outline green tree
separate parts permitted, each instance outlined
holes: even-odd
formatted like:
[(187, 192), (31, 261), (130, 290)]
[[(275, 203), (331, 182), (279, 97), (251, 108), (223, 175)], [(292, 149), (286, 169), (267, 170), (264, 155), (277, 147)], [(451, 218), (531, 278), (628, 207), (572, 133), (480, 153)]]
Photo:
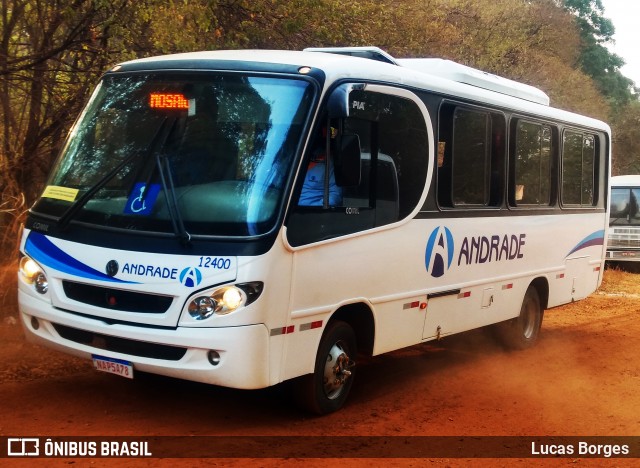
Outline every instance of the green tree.
[(611, 121), (611, 125), (613, 129), (613, 142), (612, 146), (614, 154), (612, 169), (612, 175), (631, 174), (640, 174), (640, 102), (634, 101), (627, 105), (619, 112), (613, 113)]
[(159, 54), (200, 50), (251, 48), (298, 49), (315, 46), (376, 45), (399, 57), (443, 57), (542, 88), (550, 96), (553, 105), (606, 120), (613, 103), (617, 105), (614, 122), (620, 161), (631, 161), (637, 134), (631, 122), (637, 107), (629, 107), (629, 119), (619, 113), (628, 111), (619, 104), (629, 102), (630, 82), (618, 72), (622, 62), (603, 47), (613, 34), (613, 26), (604, 16), (600, 0), (386, 0), (355, 0), (351, 2), (332, 0), (121, 0), (0, 0), (0, 195), (0, 228), (11, 249), (24, 211), (40, 192), (46, 175), (72, 123), (102, 72), (119, 61)]
[(0, 226), (3, 237), (0, 241), (11, 242), (15, 235), (15, 226), (22, 218), (22, 213), (38, 194), (45, 176), (74, 118), (98, 76), (111, 61), (108, 45), (111, 27), (125, 18), (128, 0), (0, 0), (0, 120), (2, 124), (0, 131)]
[(613, 42), (613, 36), (615, 32), (615, 28), (611, 20), (604, 17), (605, 11), (601, 0), (564, 0), (564, 7), (575, 16), (580, 33), (581, 41), (579, 59), (579, 65), (583, 71), (595, 81), (599, 90), (609, 101), (612, 107), (628, 104), (634, 97), (634, 82), (623, 75), (619, 69), (626, 63), (621, 57), (607, 50), (606, 44)]
[[(542, 89), (550, 96), (552, 105), (606, 120), (610, 108), (591, 78), (574, 65), (578, 62), (581, 40), (574, 16), (551, 0), (540, 0), (533, 2), (524, 2), (516, 0), (407, 0), (393, 8), (393, 24), (387, 27), (381, 43), (394, 55), (427, 57), (432, 56), (446, 58), (508, 78), (529, 84)], [(392, 9), (393, 1), (389, 0), (388, 6)]]

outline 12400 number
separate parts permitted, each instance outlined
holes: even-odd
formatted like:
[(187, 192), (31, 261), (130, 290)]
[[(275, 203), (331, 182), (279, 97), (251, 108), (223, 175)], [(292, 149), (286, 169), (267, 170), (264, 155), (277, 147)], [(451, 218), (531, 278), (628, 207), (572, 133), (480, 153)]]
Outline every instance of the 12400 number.
[(231, 265), (231, 259), (227, 258), (207, 257), (200, 257), (199, 267), (204, 268), (208, 268), (228, 270)]

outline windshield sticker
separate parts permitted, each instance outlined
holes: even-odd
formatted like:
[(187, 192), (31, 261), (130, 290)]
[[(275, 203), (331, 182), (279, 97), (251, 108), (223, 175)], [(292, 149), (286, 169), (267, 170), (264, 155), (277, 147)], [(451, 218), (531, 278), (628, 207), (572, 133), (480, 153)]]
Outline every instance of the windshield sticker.
[(49, 185), (45, 189), (42, 195), (43, 198), (49, 198), (61, 200), (70, 202), (74, 202), (76, 198), (79, 191), (80, 190), (66, 187)]
[(126, 214), (146, 215), (150, 214), (155, 203), (161, 188), (159, 184), (154, 184), (148, 185), (141, 182), (136, 184), (128, 200), (124, 210)]

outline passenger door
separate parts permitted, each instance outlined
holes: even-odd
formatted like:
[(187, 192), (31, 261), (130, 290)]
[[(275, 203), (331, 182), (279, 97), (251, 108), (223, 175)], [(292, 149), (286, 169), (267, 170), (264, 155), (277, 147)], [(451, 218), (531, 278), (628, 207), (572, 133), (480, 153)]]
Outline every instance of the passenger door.
[[(320, 206), (299, 206), (297, 202), (312, 155), (309, 148), (303, 164), (286, 224), (286, 238), (293, 253), (292, 324), (322, 323), (324, 327), (331, 313), (344, 304), (352, 302), (371, 302), (376, 312), (388, 307), (404, 316), (397, 327), (381, 326), (375, 334), (388, 333), (396, 343), (416, 343), (420, 341), (424, 318), (424, 310), (414, 309), (410, 319), (400, 300), (378, 304), (376, 298), (423, 288), (424, 272), (424, 236), (403, 235), (397, 230), (409, 228), (402, 221), (417, 210), (426, 195), (426, 182), (431, 173), (429, 143), (432, 133), (426, 107), (413, 93), (392, 87), (367, 85), (351, 91), (348, 99), (349, 115), (339, 119), (322, 116), (316, 127), (316, 133), (328, 123), (331, 128), (348, 135), (358, 135), (361, 148), (361, 176), (357, 185), (342, 186), (340, 203), (324, 203)], [(286, 369), (296, 368), (310, 343), (303, 332), (289, 337)], [(393, 320), (393, 315), (384, 314), (386, 319)]]

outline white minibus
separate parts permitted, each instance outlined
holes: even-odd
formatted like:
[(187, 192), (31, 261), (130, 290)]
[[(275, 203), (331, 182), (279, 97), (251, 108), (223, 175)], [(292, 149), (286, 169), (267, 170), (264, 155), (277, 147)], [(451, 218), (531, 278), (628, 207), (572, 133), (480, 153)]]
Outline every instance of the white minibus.
[(640, 196), (640, 175), (621, 175), (612, 177), (610, 183), (611, 187), (610, 216), (606, 257), (610, 262), (640, 262), (640, 215), (638, 203)]
[(544, 310), (587, 297), (602, 280), (609, 203), (610, 129), (604, 122), (551, 107), (547, 95), (536, 88), (441, 59), (396, 59), (376, 48), (341, 48), (298, 51), (218, 51), (181, 54), (135, 60), (117, 65), (105, 73), (69, 135), (39, 199), (29, 211), (20, 247), (19, 300), (21, 321), (30, 340), (91, 360), (96, 369), (132, 378), (138, 370), (240, 389), (258, 389), (291, 380), (300, 405), (322, 415), (342, 408), (357, 375), (358, 355), (373, 356), (492, 324), (507, 347), (528, 349), (538, 338)]

